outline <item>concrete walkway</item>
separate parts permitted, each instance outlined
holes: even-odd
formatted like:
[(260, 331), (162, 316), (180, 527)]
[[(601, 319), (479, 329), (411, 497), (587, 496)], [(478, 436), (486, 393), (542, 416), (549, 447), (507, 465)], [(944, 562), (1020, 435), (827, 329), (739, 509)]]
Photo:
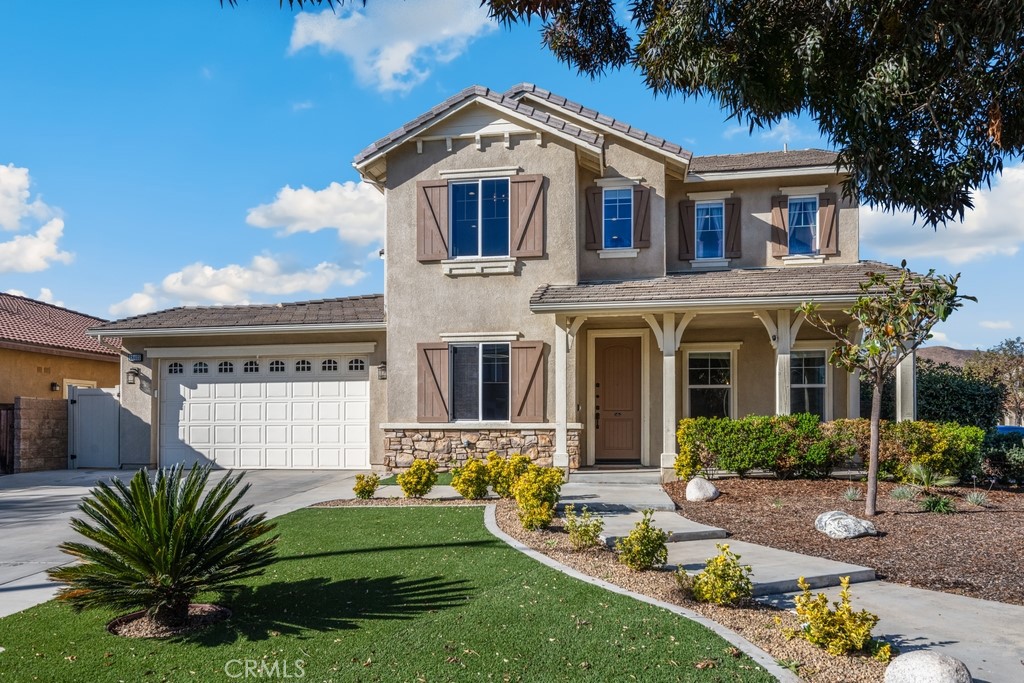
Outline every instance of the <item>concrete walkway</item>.
[[(0, 537), (2, 544), (0, 555), (0, 618), (53, 598), (57, 588), (46, 578), (45, 569), (68, 563), (69, 557), (56, 548), (59, 543), (72, 537), (68, 521), (76, 514), (79, 501), (98, 481), (118, 478), (127, 481), (135, 472), (112, 470), (66, 470), (0, 476)], [(274, 517), (324, 500), (353, 497), (352, 485), (356, 471), (279, 471), (263, 470), (246, 472), (245, 482), (252, 485), (244, 501), (254, 506), (254, 510)], [(211, 475), (211, 482), (219, 481), (228, 471), (218, 470)]]
[(1024, 607), (926, 590), (876, 580), (873, 569), (734, 540), (723, 541), (728, 531), (692, 522), (663, 507), (666, 496), (656, 479), (643, 480), (644, 473), (607, 471), (572, 475), (563, 492), (569, 489), (570, 497), (563, 495), (562, 503), (574, 502), (578, 510), (584, 503), (605, 519), (605, 541), (611, 545), (642, 518), (641, 509), (655, 508), (654, 525), (669, 532), (669, 563), (693, 573), (702, 570), (705, 560), (717, 554), (716, 544), (726, 542), (741, 558), (741, 563), (751, 565), (755, 596), (761, 601), (784, 609), (793, 609), (797, 578), (804, 575), (813, 588), (838, 600), (840, 576), (851, 576), (851, 598), (856, 609), (866, 609), (880, 617), (875, 634), (905, 652), (922, 649), (939, 651), (966, 662), (976, 681), (996, 683), (1024, 681)]

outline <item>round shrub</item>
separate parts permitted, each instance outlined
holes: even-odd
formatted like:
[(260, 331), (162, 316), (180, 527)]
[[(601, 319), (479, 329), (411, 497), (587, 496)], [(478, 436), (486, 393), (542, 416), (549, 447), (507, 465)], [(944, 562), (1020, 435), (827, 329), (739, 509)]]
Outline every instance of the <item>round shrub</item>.
[(377, 474), (371, 473), (369, 474), (357, 474), (355, 478), (355, 483), (353, 487), (354, 492), (357, 498), (362, 499), (372, 499), (379, 485), (380, 479)]
[(469, 458), (462, 467), (457, 467), (452, 470), (452, 485), (459, 494), (468, 499), (477, 500), (485, 498), (487, 494), (489, 482), (489, 476), (487, 464), (483, 460)]
[(565, 527), (568, 533), (570, 544), (575, 551), (581, 551), (600, 545), (600, 535), (604, 527), (604, 521), (599, 517), (594, 517), (585, 505), (580, 515), (576, 514), (574, 505), (569, 504), (564, 507)]
[(634, 571), (644, 571), (663, 565), (667, 562), (667, 549), (666, 542), (668, 538), (667, 532), (654, 526), (652, 522), (653, 510), (648, 509), (643, 511), (643, 517), (626, 537), (620, 539), (615, 543), (619, 561)]
[(532, 530), (548, 527), (553, 519), (563, 479), (562, 471), (554, 467), (541, 467), (532, 464), (517, 478), (513, 487), (513, 494), (517, 504), (520, 521), (525, 529)]
[(752, 569), (750, 565), (743, 565), (739, 563), (740, 556), (730, 551), (728, 544), (716, 544), (720, 554), (707, 560), (705, 568), (693, 578), (690, 589), (696, 601), (722, 605), (734, 605), (741, 600), (752, 597), (753, 587), (751, 579)]
[(513, 487), (516, 481), (529, 467), (531, 463), (529, 457), (515, 453), (504, 459), (494, 451), (488, 454), (487, 461), (488, 475), (490, 484), (496, 495), (508, 499), (513, 497)]
[(421, 498), (429, 493), (436, 483), (438, 477), (436, 471), (438, 464), (435, 460), (428, 460), (416, 459), (407, 471), (398, 475), (396, 480), (407, 498)]

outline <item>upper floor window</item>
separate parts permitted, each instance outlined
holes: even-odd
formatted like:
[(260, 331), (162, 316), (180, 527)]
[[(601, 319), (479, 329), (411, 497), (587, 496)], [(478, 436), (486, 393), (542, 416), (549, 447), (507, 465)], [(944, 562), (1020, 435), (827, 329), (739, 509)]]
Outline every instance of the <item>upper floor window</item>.
[(633, 244), (633, 187), (626, 188), (605, 188), (603, 192), (603, 249), (632, 248)]
[(696, 214), (695, 225), (696, 259), (719, 259), (724, 258), (724, 228), (725, 218), (724, 201), (701, 201), (696, 203), (695, 210)]
[(507, 421), (510, 416), (510, 345), (506, 343), (484, 343), (480, 344), (454, 344), (449, 347), (450, 362), (451, 420), (488, 420)]
[(451, 217), (450, 258), (509, 256), (509, 204), (510, 182), (506, 177), (449, 183)]
[(818, 198), (814, 196), (806, 196), (804, 197), (790, 197), (788, 201), (789, 249), (790, 255), (807, 254), (813, 254), (817, 252), (818, 214)]

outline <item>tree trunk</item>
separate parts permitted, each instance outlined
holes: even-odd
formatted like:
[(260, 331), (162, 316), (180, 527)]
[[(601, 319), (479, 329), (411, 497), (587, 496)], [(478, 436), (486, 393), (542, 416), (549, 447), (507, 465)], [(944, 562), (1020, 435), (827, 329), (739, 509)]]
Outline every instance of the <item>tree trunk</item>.
[(878, 467), (880, 432), (881, 404), (882, 397), (881, 388), (881, 382), (875, 377), (872, 396), (870, 423), (869, 458), (867, 481), (867, 491), (865, 501), (865, 516), (872, 517), (876, 515), (877, 501)]
[(185, 596), (180, 596), (179, 598), (157, 606), (151, 615), (153, 622), (163, 627), (174, 628), (184, 626), (188, 620), (189, 597)]

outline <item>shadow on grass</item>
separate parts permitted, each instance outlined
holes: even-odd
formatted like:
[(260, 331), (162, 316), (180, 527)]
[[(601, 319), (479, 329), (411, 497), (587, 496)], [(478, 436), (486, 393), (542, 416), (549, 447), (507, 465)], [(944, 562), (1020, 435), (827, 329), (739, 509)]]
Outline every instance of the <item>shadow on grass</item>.
[(357, 629), (361, 620), (401, 620), (414, 618), (419, 614), (458, 607), (470, 599), (472, 586), (465, 580), (446, 580), (440, 576), (411, 579), (397, 575), (387, 577), (347, 579), (336, 581), (321, 577), (292, 581), (283, 581), (243, 588), (221, 603), (233, 610), (233, 616), (227, 621), (212, 628), (182, 636), (182, 641), (205, 646), (216, 646), (234, 643), (240, 640), (259, 641), (283, 634), (299, 638), (310, 637), (304, 632)]
[(500, 547), (501, 542), (496, 539), (489, 539), (485, 540), (449, 542), (428, 544), (402, 545), (389, 545), (361, 548), (351, 548), (326, 552), (288, 555), (276, 558), (275, 562), (296, 561), (302, 561), (312, 559), (338, 556), (397, 551), (418, 550), (444, 548), (466, 548), (483, 546), (492, 547)]

